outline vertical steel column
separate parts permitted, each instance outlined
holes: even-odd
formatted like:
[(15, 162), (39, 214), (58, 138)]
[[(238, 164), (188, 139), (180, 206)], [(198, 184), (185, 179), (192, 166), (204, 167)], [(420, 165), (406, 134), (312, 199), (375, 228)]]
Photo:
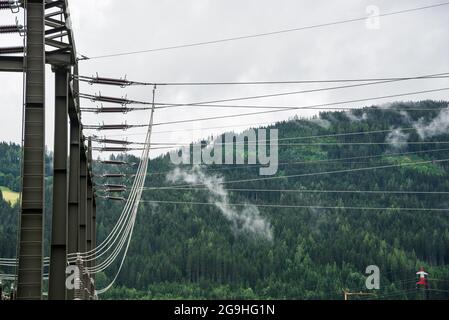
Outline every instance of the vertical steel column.
[[(69, 185), (68, 221), (68, 239), (67, 248), (70, 255), (78, 252), (79, 209), (80, 183), (79, 184), (80, 176), (80, 160), (81, 162), (80, 153), (80, 124), (78, 110), (78, 105), (74, 99), (69, 100), (70, 130), (70, 162)], [(67, 293), (67, 299), (72, 300), (75, 298), (75, 289), (69, 290), (68, 288)], [(78, 92), (78, 82), (75, 78), (73, 81), (73, 91)], [(74, 69), (74, 74), (77, 75), (78, 71), (76, 66)]]
[[(70, 124), (70, 161), (69, 184), (68, 220), (67, 222), (68, 226), (67, 235), (67, 250), (68, 254), (74, 254), (78, 252), (78, 239), (79, 199), (80, 157), (80, 127), (77, 119), (71, 119)], [(75, 292), (72, 290), (67, 289), (67, 299), (73, 300)]]
[(66, 296), (66, 290), (65, 281), (66, 277), (67, 245), (67, 226), (68, 204), (67, 158), (68, 152), (68, 69), (65, 67), (54, 68), (55, 76), (55, 121), (54, 144), (53, 206), (52, 220), (50, 274), (49, 281), (49, 299), (54, 300), (65, 300)]
[(87, 205), (87, 159), (85, 151), (85, 148), (81, 148), (80, 176), (80, 199), (79, 206), (80, 204), (79, 217), (79, 229), (78, 250), (82, 253), (86, 252), (87, 237), (86, 232)]
[(26, 8), (27, 30), (26, 61), (26, 90), (24, 124), (24, 140), (21, 213), (20, 222), (19, 249), (18, 282), (17, 289), (17, 299), (38, 300), (42, 299), (43, 251), (44, 201), (45, 111), (45, 54), (44, 35), (45, 31), (44, 22), (44, 0), (28, 0)]
[[(80, 191), (79, 206), (80, 206), (78, 223), (79, 222), (78, 248), (79, 252), (84, 253), (87, 251), (87, 232), (86, 228), (87, 212), (87, 158), (86, 149), (84, 143), (84, 137), (81, 144), (81, 151), (80, 174)], [(85, 270), (81, 270), (81, 277), (84, 281), (84, 274)], [(82, 290), (83, 298), (85, 297), (85, 286), (80, 290)], [(83, 268), (86, 267), (83, 261)]]
[[(93, 192), (92, 169), (92, 153), (91, 155), (92, 142), (90, 136), (88, 139), (87, 161), (88, 165), (87, 167), (88, 171), (87, 188), (87, 198), (86, 221), (86, 243), (87, 251), (92, 250), (92, 226), (93, 196)], [(92, 288), (90, 278), (90, 274), (86, 278), (88, 288), (92, 296)], [(88, 261), (86, 267), (90, 268), (92, 265), (91, 261)]]

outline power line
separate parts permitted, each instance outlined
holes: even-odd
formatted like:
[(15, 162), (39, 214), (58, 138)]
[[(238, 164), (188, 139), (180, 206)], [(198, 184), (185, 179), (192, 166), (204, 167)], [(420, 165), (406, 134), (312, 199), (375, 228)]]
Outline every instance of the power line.
[[(274, 125), (278, 123), (284, 122), (288, 120), (272, 120), (274, 121), (259, 122), (255, 122), (239, 125), (238, 124), (234, 125), (217, 126), (209, 127), (177, 130), (170, 130), (154, 131), (153, 134), (179, 133), (183, 133), (187, 132), (203, 130), (220, 129), (232, 128), (254, 126), (259, 125)], [(365, 108), (334, 108), (341, 110), (362, 110)], [(303, 109), (311, 109), (318, 110), (322, 109), (326, 110), (331, 108), (307, 107), (302, 108)], [(438, 108), (434, 109), (413, 109), (419, 111), (430, 111), (439, 110), (442, 108)], [(145, 135), (145, 133), (134, 133), (128, 134), (127, 132), (126, 136), (134, 136)], [(111, 134), (110, 137), (114, 137), (125, 136), (124, 134)], [(401, 109), (394, 109), (394, 110), (379, 108), (379, 110), (394, 111), (401, 111)], [(411, 109), (404, 109), (404, 111), (408, 111)], [(374, 106), (369, 108), (375, 108)]]
[[(336, 145), (341, 146), (368, 145), (394, 145), (390, 142), (311, 142), (309, 143), (293, 143), (275, 144), (278, 146), (287, 146), (291, 147), (300, 146), (334, 146)], [(449, 141), (406, 141), (402, 142), (395, 143), (398, 145), (411, 145), (434, 144), (449, 144)], [(161, 145), (174, 148), (176, 147), (189, 146), (190, 143), (186, 144), (178, 143), (154, 143), (154, 145)], [(214, 146), (231, 145), (235, 145), (231, 142), (229, 143), (221, 143), (213, 144)], [(252, 143), (246, 143), (243, 145), (255, 146), (257, 145), (257, 141)], [(236, 143), (241, 145), (244, 143)], [(268, 142), (266, 141), (260, 141), (263, 142)], [(201, 143), (196, 143), (197, 145)]]
[[(308, 173), (291, 175), (277, 176), (273, 176), (261, 178), (257, 178), (216, 182), (221, 185), (227, 184), (249, 182), (262, 181), (283, 179), (305, 177), (323, 175), (331, 174), (344, 173), (382, 169), (400, 167), (413, 165), (435, 163), (439, 163), (448, 162), (449, 159), (441, 159), (439, 160), (419, 161), (388, 165), (369, 167), (348, 169), (320, 172)], [(193, 184), (176, 185), (173, 187), (201, 186), (205, 184), (202, 183)], [(167, 188), (162, 186), (163, 187), (154, 187), (160, 190)], [(168, 188), (173, 188), (172, 186)]]
[[(301, 94), (344, 89), (376, 85), (396, 82), (414, 80), (434, 79), (439, 76), (444, 76), (444, 78), (448, 78), (449, 71), (445, 73), (442, 73), (427, 75), (405, 78), (400, 78), (391, 80), (379, 81), (337, 86), (312, 89), (285, 92), (253, 96), (249, 96), (206, 101), (193, 103), (155, 103), (157, 109), (163, 109), (177, 107), (193, 106), (214, 107), (218, 107), (215, 105), (209, 105), (207, 104), (246, 100), (250, 100), (273, 97)], [(152, 102), (131, 100), (124, 98), (109, 97), (107, 96), (78, 93), (79, 97), (93, 101), (107, 102), (119, 104), (125, 106), (129, 104), (148, 105), (152, 105)], [(99, 109), (97, 107), (96, 111), (99, 112), (106, 110), (105, 108)], [(290, 107), (275, 107), (278, 108), (288, 109)], [(95, 111), (91, 108), (87, 111)], [(137, 109), (133, 107), (134, 111)]]
[[(440, 212), (444, 212), (449, 211), (449, 208), (418, 208), (378, 207), (363, 207), (341, 206), (324, 206), (302, 205), (294, 205), (272, 204), (254, 204), (255, 206), (260, 207), (283, 208), (293, 208), (314, 209), (347, 210), (359, 210), (382, 211), (389, 211), (393, 210), (400, 211), (423, 211)], [(200, 202), (178, 201), (147, 200), (141, 202), (145, 203), (168, 204), (182, 204), (201, 205), (205, 205), (216, 206), (216, 204), (212, 202)], [(242, 206), (244, 207), (249, 205), (246, 203), (220, 203), (220, 205), (229, 206)]]
[[(310, 139), (322, 138), (335, 137), (347, 136), (360, 135), (370, 134), (383, 133), (389, 133), (395, 131), (395, 129), (387, 129), (383, 130), (379, 130), (363, 131), (349, 132), (330, 134), (315, 135), (307, 136), (288, 137), (275, 139), (271, 140), (259, 140), (258, 142), (276, 141), (280, 141)], [(406, 131), (415, 130), (415, 128), (413, 127), (408, 127), (404, 128), (399, 129), (402, 131)], [(245, 143), (243, 142), (235, 142), (238, 143)]]
[[(171, 104), (167, 107), (165, 103), (161, 103), (162, 107), (159, 109), (164, 109), (174, 107), (183, 107), (187, 106), (191, 107), (210, 108), (220, 108), (253, 109), (286, 109), (295, 108), (296, 106), (258, 105), (239, 105), (195, 104)], [(98, 113), (126, 113), (134, 111), (145, 111), (151, 109), (151, 107), (137, 107), (133, 108), (127, 107), (87, 107), (79, 109), (83, 112)], [(339, 111), (358, 110), (363, 110), (363, 108), (345, 107), (301, 107), (301, 109), (320, 110), (335, 110)], [(425, 108), (407, 107), (400, 108), (394, 108), (394, 111), (436, 111), (442, 109), (446, 107)], [(372, 109), (379, 110), (390, 110), (380, 107), (373, 106)]]
[[(289, 165), (287, 166), (296, 165), (323, 164), (361, 164), (372, 163), (370, 162), (363, 162), (359, 161), (353, 162), (344, 162), (348, 160), (371, 159), (380, 158), (385, 156), (392, 157), (425, 153), (440, 152), (445, 151), (449, 151), (449, 148), (444, 148), (442, 149), (435, 149), (415, 151), (392, 153), (384, 153), (376, 155), (370, 156), (362, 156), (341, 158), (337, 158), (321, 160), (299, 161), (282, 162), (278, 163), (278, 167), (279, 166)], [(238, 170), (250, 168), (258, 168), (264, 166), (261, 164), (247, 164), (245, 165), (235, 165), (223, 167), (212, 169), (207, 168), (207, 172), (211, 172), (231, 170)], [(169, 174), (172, 171), (161, 171), (159, 172), (152, 172), (148, 173), (149, 176)]]
[[(234, 85), (268, 85), (291, 84), (314, 84), (325, 83), (364, 82), (373, 81), (377, 82), (382, 81), (400, 81), (418, 79), (439, 79), (448, 78), (447, 73), (418, 77), (394, 77), (372, 78), (358, 78), (336, 79), (306, 80), (263, 81), (251, 81), (219, 82), (140, 82), (116, 79), (114, 85), (118, 85), (115, 83), (123, 83), (127, 86), (136, 86), (140, 85), (145, 86), (201, 86)], [(79, 80), (93, 84), (103, 84), (96, 82), (98, 78), (93, 77), (79, 76)], [(110, 83), (102, 83), (106, 85)], [(113, 78), (108, 81), (114, 80)]]
[(125, 114), (129, 112), (150, 110), (152, 108), (150, 107), (132, 107), (134, 108), (126, 107), (88, 107), (84, 108), (79, 109), (83, 112), (98, 113), (96, 114), (103, 113), (121, 113)]
[[(409, 78), (405, 78), (400, 80), (395, 80), (379, 81), (339, 86), (320, 88), (304, 90), (286, 92), (253, 96), (249, 96), (216, 100), (212, 100), (204, 102), (200, 102), (187, 104), (168, 104), (163, 106), (159, 106), (158, 109), (170, 108), (174, 107), (195, 106), (217, 103), (257, 99), (275, 97), (308, 93), (337, 90), (375, 85), (397, 82), (399, 81), (427, 79), (434, 76), (441, 75), (445, 75), (449, 73), (441, 73), (443, 74), (427, 75)], [(282, 108), (288, 109), (288, 107), (277, 107)], [(207, 107), (213, 107), (212, 105)]]
[[(218, 126), (201, 128), (201, 130), (218, 129), (229, 128), (244, 127), (258, 125), (262, 125), (273, 124), (280, 121), (270, 121), (268, 122), (259, 122), (247, 124), (238, 125), (234, 125)], [(181, 133), (193, 131), (197, 131), (200, 129), (184, 129), (182, 130), (172, 130), (154, 131), (153, 134), (178, 133), (181, 132)], [(145, 135), (145, 133), (127, 133), (126, 136), (138, 136)], [(109, 137), (120, 137), (125, 136), (124, 134), (110, 134)]]
[[(114, 277), (108, 286), (101, 290), (97, 291), (99, 294), (105, 292), (111, 288), (117, 279), (120, 272), (122, 268), (127, 254), (134, 229), (134, 225), (142, 193), (139, 189), (143, 187), (145, 183), (147, 169), (148, 169), (149, 154), (151, 131), (152, 133), (152, 126), (154, 118), (154, 112), (155, 108), (154, 104), (156, 92), (156, 86), (154, 86), (152, 93), (152, 100), (153, 104), (150, 119), (150, 125), (148, 128), (148, 132), (145, 143), (146, 147), (142, 154), (142, 158), (138, 170), (137, 177), (133, 184), (133, 191), (130, 195), (127, 200), (127, 205), (132, 203), (132, 206), (128, 206), (132, 210), (130, 211), (132, 217), (129, 234), (128, 241), (125, 248), (122, 259)], [(111, 255), (112, 259), (108, 263), (106, 259), (101, 266), (105, 269), (109, 263), (109, 265), (114, 261), (116, 256)], [(118, 248), (117, 255), (121, 250), (121, 248)], [(135, 202), (129, 201), (134, 198)], [(135, 195), (133, 196), (134, 191)]]
[[(227, 188), (226, 191), (247, 192), (268, 192), (291, 193), (329, 193), (358, 194), (410, 194), (437, 195), (445, 195), (449, 194), (449, 191), (412, 191), (378, 190), (321, 190), (299, 189), (253, 189), (231, 188)], [(185, 191), (194, 190), (208, 190), (208, 187), (187, 187), (183, 188), (175, 187), (170, 188), (172, 189), (166, 188), (163, 190), (187, 190)], [(155, 190), (150, 187), (146, 187), (142, 190)]]
[(123, 140), (123, 141), (118, 140), (115, 142), (112, 141), (114, 140), (106, 139), (100, 139), (98, 140), (92, 139), (93, 142), (104, 145), (108, 144), (125, 145), (143, 145), (144, 147), (145, 143), (144, 142), (140, 142), (130, 141)]
[(92, 101), (93, 102), (105, 102), (114, 104), (118, 104), (124, 106), (131, 104), (149, 105), (153, 105), (152, 104), (151, 102), (147, 102), (132, 100), (125, 98), (121, 98), (105, 96), (101, 95), (102, 94), (97, 95), (87, 94), (78, 92), (74, 92), (79, 96), (77, 97), (85, 99)]
[[(331, 143), (299, 143), (281, 144), (277, 144), (277, 146), (299, 147), (316, 146), (353, 146), (376, 145), (393, 145), (389, 142), (333, 142)], [(120, 152), (141, 151), (146, 148), (137, 148), (115, 147), (93, 147), (91, 151), (104, 152)], [(151, 147), (150, 150), (166, 150), (179, 148), (181, 146), (187, 147), (187, 145), (183, 145), (166, 143), (154, 143), (154, 145), (163, 145), (160, 147)], [(408, 142), (396, 143), (399, 145), (416, 145), (439, 144), (449, 144), (449, 140), (448, 142), (436, 141), (438, 142), (422, 141), (417, 142)]]
[(432, 281), (436, 281), (449, 282), (449, 279), (442, 279), (430, 278), (427, 280)]
[[(105, 147), (94, 147), (93, 146), (92, 151), (101, 152), (99, 153), (108, 152), (120, 152), (124, 153), (134, 151), (141, 151), (145, 150), (145, 147), (137, 148), (123, 148)], [(150, 150), (164, 150), (174, 148), (172, 147), (151, 147)]]
[(444, 292), (449, 293), (449, 290), (437, 289), (423, 289), (427, 291)]
[(171, 50), (191, 47), (195, 47), (240, 40), (269, 36), (306, 30), (343, 24), (366, 20), (368, 18), (384, 17), (408, 13), (423, 10), (449, 5), (449, 2), (445, 2), (437, 4), (389, 12), (372, 16), (365, 16), (357, 18), (336, 21), (294, 28), (275, 31), (255, 34), (233, 37), (207, 41), (198, 42), (187, 44), (178, 45), (142, 50), (123, 52), (88, 57), (84, 57), (78, 60), (88, 60), (99, 59), (123, 56), (133, 55), (137, 54), (155, 52)]
[(83, 125), (83, 129), (88, 130), (96, 130), (100, 131), (105, 130), (126, 130), (136, 128), (147, 127), (150, 125), (146, 124), (136, 124), (130, 125), (126, 124), (102, 125), (94, 125), (86, 124), (88, 125)]
[[(380, 154), (371, 156), (361, 156), (353, 157), (339, 158), (320, 160), (300, 161), (284, 162), (278, 163), (279, 166), (288, 165), (288, 166), (295, 165), (319, 164), (326, 163), (342, 163), (342, 161), (350, 160), (367, 159), (371, 159), (378, 158), (386, 156), (390, 157), (407, 155), (436, 152), (449, 151), (449, 148), (444, 148), (442, 149), (435, 149), (415, 151), (409, 152)], [(208, 172), (212, 172), (219, 171), (229, 170), (246, 169), (250, 167), (254, 167), (258, 168), (264, 165), (261, 164), (249, 164), (245, 165), (234, 165), (230, 167), (224, 167), (213, 169), (207, 169)], [(162, 172), (157, 172), (149, 173), (149, 175), (157, 175), (166, 174), (172, 171), (164, 171)], [(364, 162), (350, 162), (354, 164), (362, 163)]]
[[(163, 109), (175, 107), (186, 107), (213, 108), (220, 108), (227, 109), (225, 108), (246, 109), (288, 109), (295, 108), (295, 106), (271, 106), (263, 105), (265, 106), (253, 105), (226, 105), (204, 104), (171, 104), (170, 106), (157, 108), (159, 109)], [(320, 110), (336, 110), (340, 111), (351, 110), (363, 110), (363, 108), (339, 107), (301, 107), (301, 109)], [(397, 108), (393, 111), (434, 111), (439, 110), (446, 107), (436, 108), (423, 108), (406, 107), (402, 108)], [(385, 110), (381, 107), (370, 107), (377, 110)], [(144, 108), (132, 108), (132, 110), (144, 110)]]
[[(158, 123), (155, 123), (154, 126), (168, 125), (175, 124), (194, 122), (214, 120), (247, 116), (266, 114), (274, 113), (279, 112), (290, 111), (302, 109), (304, 107), (293, 107), (288, 109), (276, 110), (262, 111), (249, 113), (245, 113), (229, 115), (208, 117), (206, 118), (201, 118), (182, 120), (171, 121)], [(351, 100), (336, 102), (321, 104), (311, 105), (305, 107), (309, 108), (316, 107), (321, 107), (340, 104), (360, 102), (389, 98), (405, 96), (442, 91), (449, 90), (449, 86), (445, 88), (433, 89), (431, 90), (417, 91), (405, 93), (390, 95), (381, 96)], [(188, 106), (188, 104), (185, 105)]]
[[(91, 250), (85, 252), (70, 254), (68, 260), (71, 261), (95, 261), (111, 249), (114, 251), (103, 261), (100, 264), (85, 268), (90, 272), (96, 273), (104, 270), (112, 264), (123, 249), (123, 255), (118, 268), (115, 272), (115, 275), (107, 287), (101, 290), (96, 290), (96, 294), (102, 294), (111, 288), (117, 279), (122, 268), (127, 254), (132, 237), (138, 209), (142, 193), (142, 188), (145, 184), (146, 174), (148, 168), (151, 132), (152, 132), (152, 125), (154, 118), (154, 104), (150, 116), (147, 135), (145, 141), (145, 147), (142, 153), (137, 172), (136, 177), (133, 182), (132, 188), (120, 217), (113, 229), (102, 243)], [(108, 199), (113, 200), (122, 200), (122, 198), (109, 196)], [(154, 103), (156, 86), (153, 89), (153, 101)]]

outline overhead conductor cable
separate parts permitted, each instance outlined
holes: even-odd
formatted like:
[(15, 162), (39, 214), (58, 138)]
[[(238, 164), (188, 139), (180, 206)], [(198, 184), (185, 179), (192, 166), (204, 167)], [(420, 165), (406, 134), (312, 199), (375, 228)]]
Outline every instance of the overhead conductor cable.
[[(94, 249), (84, 253), (79, 254), (84, 261), (90, 261), (103, 255), (111, 250), (112, 251), (103, 262), (93, 268), (88, 269), (93, 273), (99, 272), (104, 270), (113, 263), (121, 251), (125, 247), (122, 259), (116, 275), (110, 284), (105, 288), (96, 292), (98, 294), (104, 293), (114, 284), (123, 265), (129, 246), (131, 240), (138, 208), (142, 193), (142, 188), (145, 182), (149, 159), (150, 141), (154, 116), (154, 104), (152, 107), (145, 145), (134, 182), (124, 208), (119, 219), (111, 232), (101, 244)], [(76, 259), (76, 255), (71, 255), (69, 259)], [(153, 100), (154, 102), (155, 88), (153, 90)]]

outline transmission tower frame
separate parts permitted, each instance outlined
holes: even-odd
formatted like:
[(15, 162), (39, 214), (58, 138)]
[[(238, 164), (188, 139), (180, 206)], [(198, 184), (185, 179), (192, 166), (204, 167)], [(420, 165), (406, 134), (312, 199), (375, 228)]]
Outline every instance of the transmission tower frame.
[[(79, 98), (77, 94), (79, 90), (78, 75), (78, 67), (76, 50), (67, 0), (29, 0), (20, 2), (20, 6), (25, 10), (26, 43), (24, 48), (16, 48), (12, 54), (23, 52), (23, 56), (0, 55), (0, 72), (11, 72), (24, 73), (25, 78), (24, 117), (23, 125), (22, 192), (19, 233), (18, 254), (17, 299), (28, 300), (42, 300), (43, 274), (43, 251), (45, 196), (45, 65), (50, 64), (55, 75), (55, 127), (53, 204), (49, 288), (49, 299), (74, 299), (74, 290), (70, 290), (65, 287), (66, 277), (67, 253), (73, 253), (88, 248), (86, 234), (80, 242), (80, 219), (86, 212), (88, 198), (90, 201), (90, 218), (84, 220), (85, 228), (89, 231), (90, 247), (95, 249), (96, 239), (96, 202), (94, 188), (87, 190), (89, 185), (93, 186), (90, 160), (83, 139), (81, 116)], [(88, 283), (93, 284), (86, 290), (91, 293), (84, 298), (94, 298), (94, 282), (89, 279)], [(70, 134), (67, 129), (68, 123), (67, 117), (70, 117)], [(70, 147), (67, 142), (70, 135)], [(69, 152), (69, 164), (66, 160)]]

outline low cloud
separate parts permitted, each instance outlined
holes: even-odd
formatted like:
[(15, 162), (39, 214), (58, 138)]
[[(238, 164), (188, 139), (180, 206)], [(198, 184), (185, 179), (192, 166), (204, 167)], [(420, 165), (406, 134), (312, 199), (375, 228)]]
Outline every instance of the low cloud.
[(329, 129), (331, 125), (331, 122), (325, 119), (319, 118), (315, 118), (317, 119), (311, 119), (310, 121), (325, 129)]
[(368, 118), (368, 114), (364, 112), (359, 116), (355, 114), (353, 114), (355, 113), (351, 110), (344, 113), (346, 117), (350, 120), (354, 122), (358, 122), (367, 120)]
[(407, 143), (409, 136), (409, 134), (402, 132), (400, 128), (396, 129), (395, 129), (388, 134), (386, 138), (386, 142), (390, 144), (392, 148), (398, 150), (402, 150), (406, 148), (407, 147)]
[(401, 110), (399, 113), (401, 116), (403, 122), (407, 124), (413, 123), (413, 121), (411, 117), (408, 113), (408, 112)]
[[(417, 121), (413, 121), (409, 114), (404, 111), (400, 111), (399, 113), (401, 116), (404, 123), (414, 128), (419, 136), (421, 140), (423, 140), (434, 137), (440, 135), (449, 133), (449, 105), (448, 108), (442, 109), (436, 117), (429, 121), (427, 121), (423, 118), (421, 118)], [(410, 134), (403, 132), (399, 127), (388, 134), (385, 141), (390, 144), (392, 148), (400, 150), (406, 148)]]
[(424, 119), (422, 118), (417, 121), (413, 125), (421, 139), (431, 138), (436, 136), (449, 133), (449, 105), (448, 108), (440, 110), (440, 112), (433, 120), (426, 124)]
[(204, 173), (199, 166), (195, 166), (190, 170), (188, 171), (177, 168), (168, 173), (166, 177), (167, 181), (174, 183), (181, 181), (191, 185), (200, 185), (205, 187), (209, 193), (209, 201), (213, 203), (220, 210), (224, 217), (232, 223), (233, 230), (236, 232), (240, 232), (245, 231), (257, 236), (264, 238), (271, 241), (273, 238), (273, 234), (271, 225), (265, 218), (261, 216), (257, 206), (250, 204), (246, 204), (241, 212), (229, 204), (229, 196), (227, 191), (222, 187), (223, 178), (215, 175), (209, 176)]

